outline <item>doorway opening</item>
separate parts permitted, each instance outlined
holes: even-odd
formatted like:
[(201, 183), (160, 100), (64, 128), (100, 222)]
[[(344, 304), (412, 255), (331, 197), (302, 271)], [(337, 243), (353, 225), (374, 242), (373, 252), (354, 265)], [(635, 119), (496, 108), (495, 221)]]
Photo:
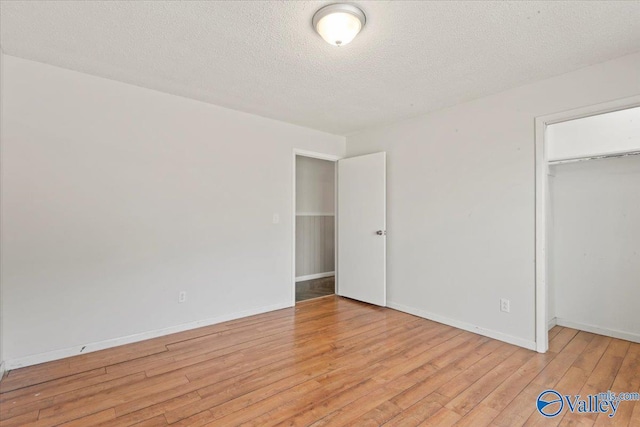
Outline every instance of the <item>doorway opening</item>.
[(295, 276), (295, 302), (332, 295), (336, 293), (336, 163), (332, 160), (313, 157), (307, 155), (295, 154), (295, 161), (295, 262), (294, 266)]
[(539, 353), (548, 350), (548, 331), (556, 325), (640, 343), (640, 331), (635, 306), (631, 303), (640, 297), (637, 284), (640, 261), (640, 229), (636, 218), (640, 215), (640, 199), (636, 190), (640, 179), (640, 97), (633, 97), (601, 105), (556, 114), (536, 119), (536, 346)]

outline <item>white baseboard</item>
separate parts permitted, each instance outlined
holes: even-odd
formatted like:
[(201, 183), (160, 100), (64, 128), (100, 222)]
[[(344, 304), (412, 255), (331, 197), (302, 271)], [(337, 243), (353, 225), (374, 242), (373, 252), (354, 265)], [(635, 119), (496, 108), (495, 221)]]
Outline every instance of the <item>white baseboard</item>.
[(557, 318), (555, 317), (548, 321), (548, 331), (557, 325)]
[(296, 213), (296, 216), (334, 216), (336, 215), (332, 212), (306, 212), (302, 213)]
[(531, 350), (536, 350), (536, 342), (524, 339), (481, 327), (468, 323), (449, 318), (422, 310), (396, 303), (387, 301), (387, 307), (394, 309), (447, 325), (491, 338)]
[(573, 321), (561, 318), (556, 318), (556, 324), (560, 326), (580, 330), (600, 335), (603, 335), (619, 339), (621, 339), (637, 343), (640, 343), (640, 334), (636, 333), (628, 332), (605, 328)]
[(3, 361), (1, 362), (0, 363), (0, 381), (3, 378), (6, 371), (5, 368), (5, 362)]
[(298, 282), (317, 279), (321, 278), (330, 277), (335, 275), (335, 271), (331, 271), (333, 272), (328, 272), (320, 273), (309, 275), (297, 277), (295, 279), (296, 282)]
[(259, 307), (219, 316), (156, 330), (131, 335), (87, 344), (59, 350), (8, 360), (3, 363), (3, 367), (6, 371), (56, 360), (87, 353), (141, 341), (197, 328), (211, 325), (254, 315), (291, 307), (292, 303), (280, 303), (274, 305)]

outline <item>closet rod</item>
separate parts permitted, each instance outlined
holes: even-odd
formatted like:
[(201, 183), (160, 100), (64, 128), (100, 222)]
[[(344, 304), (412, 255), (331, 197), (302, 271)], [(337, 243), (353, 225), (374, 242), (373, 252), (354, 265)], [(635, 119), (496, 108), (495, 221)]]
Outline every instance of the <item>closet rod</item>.
[(631, 151), (629, 152), (617, 153), (580, 158), (569, 159), (550, 161), (549, 160), (547, 164), (552, 165), (570, 163), (578, 162), (583, 161), (595, 160), (609, 158), (617, 158), (631, 156), (640, 155), (640, 151)]

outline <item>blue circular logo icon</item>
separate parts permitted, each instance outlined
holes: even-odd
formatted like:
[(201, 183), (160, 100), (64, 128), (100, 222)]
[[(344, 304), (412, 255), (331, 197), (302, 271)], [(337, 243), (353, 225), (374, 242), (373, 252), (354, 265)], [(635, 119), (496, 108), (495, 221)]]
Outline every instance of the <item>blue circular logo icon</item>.
[(564, 404), (562, 397), (557, 391), (553, 390), (546, 390), (541, 393), (538, 397), (536, 406), (539, 413), (546, 417), (555, 417), (563, 410)]

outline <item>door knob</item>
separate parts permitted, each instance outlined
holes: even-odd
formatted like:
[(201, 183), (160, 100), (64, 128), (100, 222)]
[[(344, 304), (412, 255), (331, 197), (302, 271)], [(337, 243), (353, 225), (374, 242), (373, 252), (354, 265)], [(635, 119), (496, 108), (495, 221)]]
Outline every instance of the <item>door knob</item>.
[(375, 232), (377, 233), (376, 234), (380, 236), (385, 235), (386, 235), (386, 230), (379, 230)]

